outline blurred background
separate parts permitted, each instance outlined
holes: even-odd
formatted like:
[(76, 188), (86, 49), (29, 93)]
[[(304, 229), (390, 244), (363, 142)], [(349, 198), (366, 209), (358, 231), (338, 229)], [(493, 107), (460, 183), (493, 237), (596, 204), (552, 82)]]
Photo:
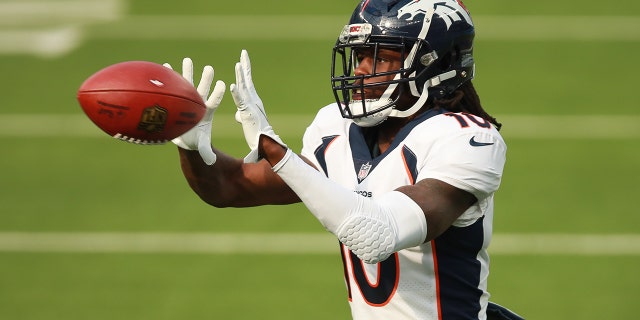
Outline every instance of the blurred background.
[[(295, 151), (301, 147), (301, 135), (317, 109), (333, 101), (329, 79), (332, 45), (358, 2), (351, 0), (222, 2), (199, 0), (172, 2), (141, 0), (0, 0), (0, 145), (0, 319), (350, 319), (337, 243), (301, 205), (244, 209), (219, 209), (207, 206), (189, 189), (180, 171), (176, 148), (171, 145), (146, 147), (127, 144), (108, 137), (85, 117), (74, 96), (84, 79), (107, 65), (129, 60), (168, 62), (179, 70), (183, 56), (193, 58), (197, 69), (213, 64), (217, 78), (234, 83), (233, 66), (244, 48), (252, 58), (254, 82), (276, 130)], [(635, 319), (635, 305), (640, 297), (640, 213), (636, 204), (640, 171), (640, 113), (636, 89), (640, 67), (640, 3), (626, 0), (605, 4), (591, 0), (578, 3), (543, 0), (523, 4), (505, 0), (465, 1), (476, 23), (476, 85), (485, 108), (503, 123), (502, 133), (510, 148), (503, 183), (497, 194), (489, 288), (493, 299), (530, 319)], [(235, 107), (228, 92), (214, 119), (213, 144), (239, 158), (248, 152), (239, 125), (232, 120)]]

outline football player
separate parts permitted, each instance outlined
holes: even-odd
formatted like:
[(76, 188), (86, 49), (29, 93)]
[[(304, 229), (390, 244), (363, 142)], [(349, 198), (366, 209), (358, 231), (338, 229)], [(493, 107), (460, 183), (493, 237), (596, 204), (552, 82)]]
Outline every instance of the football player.
[[(241, 124), (251, 152), (243, 159), (236, 159), (212, 147), (210, 142), (212, 117), (225, 91), (225, 84), (219, 80), (210, 96), (208, 92), (213, 78), (213, 68), (206, 66), (197, 90), (207, 102), (208, 112), (198, 126), (173, 141), (178, 145), (183, 173), (192, 189), (206, 202), (217, 207), (238, 207), (303, 202), (320, 223), (341, 242), (336, 251), (342, 256), (348, 296), (353, 319), (521, 319), (517, 315), (489, 301), (487, 282), (489, 271), (488, 247), (491, 239), (494, 195), (500, 184), (505, 163), (506, 145), (498, 131), (501, 125), (483, 109), (472, 82), (475, 69), (473, 54), (474, 24), (462, 2), (454, 0), (364, 0), (356, 8), (349, 22), (340, 33), (333, 49), (332, 86), (336, 102), (320, 109), (303, 136), (303, 148), (299, 155), (293, 152), (270, 125), (252, 80), (249, 56), (244, 50), (236, 67), (236, 82), (229, 87), (237, 109), (236, 118)], [(183, 61), (183, 76), (193, 82), (193, 64), (188, 58)]]

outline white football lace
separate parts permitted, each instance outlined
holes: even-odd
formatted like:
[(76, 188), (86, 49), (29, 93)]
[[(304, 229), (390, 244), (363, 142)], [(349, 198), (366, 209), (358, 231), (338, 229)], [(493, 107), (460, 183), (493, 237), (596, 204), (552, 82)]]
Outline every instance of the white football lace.
[(166, 143), (170, 140), (144, 140), (126, 136), (119, 133), (118, 133), (114, 135), (113, 134), (113, 138), (127, 142), (142, 145), (161, 145)]

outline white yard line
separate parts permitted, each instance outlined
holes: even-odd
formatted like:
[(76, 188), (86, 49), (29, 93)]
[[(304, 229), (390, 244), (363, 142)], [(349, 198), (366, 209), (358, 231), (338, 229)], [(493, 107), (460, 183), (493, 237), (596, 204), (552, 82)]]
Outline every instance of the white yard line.
[(0, 3), (0, 27), (25, 27), (48, 26), (56, 24), (75, 25), (83, 23), (92, 23), (104, 21), (114, 21), (120, 19), (125, 15), (126, 7), (125, 0), (42, 0), (38, 1), (30, 0), (2, 0)]
[(636, 139), (640, 138), (640, 115), (503, 115), (505, 116), (497, 115), (497, 119), (503, 124), (502, 134), (506, 139), (511, 138), (552, 139)]
[(337, 250), (337, 242), (330, 237), (322, 234), (226, 234), (176, 233), (29, 233), (5, 232), (0, 234), (0, 251), (39, 252), (88, 252), (172, 253), (249, 253), (262, 254), (285, 253), (291, 254), (300, 253), (329, 253)]
[[(334, 237), (327, 233), (318, 234), (286, 233), (91, 233), (83, 232), (63, 233), (41, 232), (0, 232), (0, 252), (31, 252), (88, 253), (120, 253), (207, 254), (330, 254), (336, 252), (337, 242)], [(640, 255), (640, 234), (615, 234), (607, 235), (585, 234), (495, 234), (489, 252), (495, 255), (542, 255), (635, 256)]]
[(54, 58), (65, 55), (81, 45), (85, 38), (85, 30), (88, 25), (96, 23), (115, 22), (123, 17), (125, 12), (124, 0), (49, 0), (45, 1), (21, 0), (5, 0), (0, 2), (0, 54), (31, 54), (48, 58)]
[[(98, 26), (92, 30), (91, 36), (101, 38), (134, 39), (198, 39), (202, 40), (219, 39), (271, 39), (324, 40), (335, 39), (342, 26), (348, 22), (348, 15), (256, 15), (252, 16), (238, 15), (202, 15), (198, 16), (152, 15), (124, 16), (117, 24)], [(640, 17), (634, 16), (568, 16), (564, 15), (552, 16), (535, 15), (509, 16), (497, 16), (475, 15), (474, 18), (479, 40), (537, 41), (558, 40), (597, 41), (640, 41)]]
[(555, 16), (533, 15), (506, 15), (504, 16), (479, 16), (474, 18), (478, 41), (487, 40), (528, 41), (592, 41), (615, 42), (635, 42), (640, 41), (640, 16), (575, 16), (559, 15)]
[[(331, 15), (296, 14), (282, 15), (128, 15), (129, 0), (5, 0), (0, 3), (0, 30), (20, 29), (31, 30), (35, 33), (42, 32), (33, 27), (51, 27), (58, 29), (64, 26), (85, 26), (97, 23), (88, 36), (124, 39), (179, 39), (192, 38), (204, 40), (215, 39), (335, 39), (342, 26), (347, 23), (350, 14), (346, 13)], [(478, 14), (473, 16), (480, 39), (510, 40), (523, 40), (636, 41), (640, 40), (640, 17), (631, 15), (597, 15), (589, 16), (563, 15), (559, 13), (555, 15), (482, 15)], [(11, 43), (4, 42), (0, 31), (0, 42), (3, 46)]]
[(594, 255), (640, 255), (640, 234), (611, 234), (607, 235), (585, 234), (496, 234), (494, 237), (489, 249), (490, 253), (507, 255), (512, 254), (539, 254)]
[[(12, 1), (0, 2), (0, 54), (30, 54), (53, 58), (67, 54), (79, 46), (85, 39), (148, 40), (196, 40), (200, 41), (223, 40), (313, 40), (334, 41), (343, 26), (348, 20), (349, 14), (337, 15), (126, 15), (126, 0), (104, 0)], [(479, 41), (491, 40), (500, 41), (581, 41), (612, 42), (640, 42), (640, 16), (573, 16), (559, 15), (555, 16), (533, 15), (509, 16), (475, 15), (474, 19)]]
[[(543, 115), (498, 115), (497, 117), (504, 125), (502, 133), (506, 139), (515, 138), (538, 139), (640, 139), (640, 115), (567, 115), (563, 116)], [(43, 114), (0, 114), (0, 137), (17, 137), (21, 138), (36, 137), (97, 137), (102, 138), (107, 135), (101, 131), (82, 113), (65, 115)], [(269, 119), (280, 135), (298, 138), (302, 136), (307, 125), (311, 122), (314, 115), (271, 114)], [(242, 137), (241, 126), (234, 120), (232, 115), (222, 114), (214, 116), (213, 137), (225, 138)]]

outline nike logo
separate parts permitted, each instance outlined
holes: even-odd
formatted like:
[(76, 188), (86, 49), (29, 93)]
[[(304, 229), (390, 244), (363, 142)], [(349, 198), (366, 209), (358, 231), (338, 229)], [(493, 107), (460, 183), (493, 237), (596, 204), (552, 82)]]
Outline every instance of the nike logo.
[(492, 145), (495, 143), (490, 143), (478, 142), (475, 140), (475, 136), (473, 136), (469, 141), (469, 143), (470, 145), (475, 147), (484, 146)]

